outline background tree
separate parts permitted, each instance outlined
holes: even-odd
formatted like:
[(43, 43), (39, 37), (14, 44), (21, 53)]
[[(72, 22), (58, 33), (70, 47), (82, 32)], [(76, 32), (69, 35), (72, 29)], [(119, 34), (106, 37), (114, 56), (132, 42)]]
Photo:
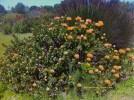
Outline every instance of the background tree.
[(45, 7), (42, 7), (48, 11), (52, 11), (53, 9), (53, 7), (51, 6), (44, 6)]
[(11, 12), (15, 13), (16, 12), (14, 7), (11, 7)]
[(128, 11), (134, 11), (134, 2), (130, 3), (129, 2)]
[(22, 3), (17, 3), (17, 6), (16, 4), (15, 9), (16, 13), (23, 14), (25, 14), (25, 5)]
[(0, 4), (0, 13), (6, 13), (8, 11), (6, 11), (4, 6)]
[(60, 8), (60, 4), (55, 4), (53, 10), (54, 14), (60, 16), (64, 14), (62, 11), (61, 6)]
[(36, 6), (31, 6), (29, 9), (30, 11), (40, 9)]

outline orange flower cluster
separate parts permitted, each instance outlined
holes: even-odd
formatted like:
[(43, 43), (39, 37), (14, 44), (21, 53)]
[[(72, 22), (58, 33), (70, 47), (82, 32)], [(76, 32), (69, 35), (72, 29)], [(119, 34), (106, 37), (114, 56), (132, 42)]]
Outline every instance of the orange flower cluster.
[(74, 19), (77, 21), (81, 21), (82, 19), (82, 18), (78, 16)]
[(54, 20), (60, 20), (60, 17), (55, 17)]
[(71, 21), (73, 19), (71, 17), (67, 17), (66, 19), (67, 21)]
[(65, 23), (61, 23), (61, 26), (65, 27), (69, 26)]
[(103, 21), (98, 21), (98, 22), (94, 24), (98, 27), (102, 27), (104, 25)]
[(91, 34), (93, 33), (93, 29), (91, 28), (87, 30), (86, 29), (86, 33)]
[(67, 27), (68, 32), (69, 31), (71, 31), (75, 28), (73, 27)]

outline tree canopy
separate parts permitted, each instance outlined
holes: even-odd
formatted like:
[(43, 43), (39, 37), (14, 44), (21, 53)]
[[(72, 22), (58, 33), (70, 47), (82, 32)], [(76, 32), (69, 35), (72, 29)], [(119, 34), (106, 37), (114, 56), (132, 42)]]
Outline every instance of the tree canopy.
[(22, 3), (17, 3), (17, 5), (15, 7), (15, 12), (20, 14), (24, 14), (25, 12), (25, 5)]
[(5, 7), (4, 6), (0, 4), (0, 13), (6, 13)]

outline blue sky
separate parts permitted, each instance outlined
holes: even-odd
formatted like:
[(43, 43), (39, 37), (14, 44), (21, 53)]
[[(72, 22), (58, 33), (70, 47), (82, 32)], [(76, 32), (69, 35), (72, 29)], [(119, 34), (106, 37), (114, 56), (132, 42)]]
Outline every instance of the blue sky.
[(52, 5), (52, 6), (57, 3), (59, 3), (63, 0), (0, 0), (0, 4), (2, 4), (7, 10), (9, 6), (10, 7), (14, 6), (19, 2), (21, 2), (27, 6), (38, 5), (36, 6), (47, 5)]
[[(7, 10), (9, 6), (10, 7), (15, 6), (18, 2), (22, 2), (24, 4), (28, 6), (37, 5), (37, 6), (46, 5), (52, 5), (53, 7), (53, 5), (61, 2), (62, 1), (64, 0), (0, 0), (0, 4), (4, 5), (4, 6)], [(130, 2), (134, 1), (134, 0), (120, 0), (123, 1), (130, 1)]]

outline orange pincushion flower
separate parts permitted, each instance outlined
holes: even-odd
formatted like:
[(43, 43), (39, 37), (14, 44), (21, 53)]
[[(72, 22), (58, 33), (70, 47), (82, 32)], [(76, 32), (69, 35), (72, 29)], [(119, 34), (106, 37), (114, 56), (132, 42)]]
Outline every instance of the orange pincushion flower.
[(86, 25), (88, 25), (88, 22), (83, 23)]
[(98, 21), (99, 25), (102, 26), (104, 25), (103, 21)]
[(67, 17), (66, 19), (67, 21), (71, 21), (73, 19), (71, 17)]
[(79, 23), (75, 22), (75, 26), (76, 25)]
[(109, 44), (109, 47), (113, 46), (111, 45), (113, 44)]
[(97, 21), (99, 22), (94, 24), (98, 27), (102, 27), (104, 25), (103, 21)]
[(65, 16), (61, 16), (62, 20), (64, 17)]
[(83, 87), (82, 86), (81, 83), (78, 83), (77, 86), (79, 88)]
[(115, 79), (116, 78), (119, 78), (120, 77), (119, 74), (114, 74)]
[(100, 71), (97, 69), (95, 69), (95, 72), (98, 73)]
[(93, 21), (90, 19), (86, 19), (86, 22), (91, 23)]
[(84, 20), (80, 20), (80, 22), (84, 22)]
[(50, 69), (50, 71), (48, 71), (52, 74), (56, 72), (55, 71), (54, 69)]
[(79, 40), (81, 40), (81, 36), (78, 35), (77, 38)]
[(79, 62), (77, 63), (80, 65), (83, 63)]
[(113, 69), (110, 71), (113, 73), (117, 72)]
[(130, 54), (129, 57), (131, 57), (129, 58), (134, 57), (134, 55)]
[(64, 48), (64, 45), (61, 45), (60, 48)]
[(110, 56), (106, 55), (104, 58), (107, 60), (111, 59), (110, 58)]
[(94, 71), (93, 70), (89, 70), (88, 73), (90, 74), (94, 74)]
[(112, 67), (114, 68), (113, 69), (117, 71), (121, 68), (120, 67), (116, 65)]
[(90, 61), (91, 61), (91, 58), (88, 58), (85, 60)]
[(109, 43), (105, 43), (104, 46), (107, 47), (111, 47), (113, 45)]
[(53, 19), (57, 20), (60, 20), (60, 17), (56, 17)]
[(114, 53), (118, 53), (118, 50), (114, 50)]
[(111, 85), (111, 81), (106, 79), (105, 81), (104, 79), (104, 84), (109, 85)]
[(64, 51), (64, 55), (68, 55), (68, 52), (66, 51)]
[(132, 55), (131, 60), (134, 61), (134, 56), (133, 57)]
[(72, 40), (74, 38), (70, 35), (68, 35), (67, 38), (68, 40)]
[(86, 63), (86, 66), (90, 67), (90, 64), (88, 63)]
[(121, 49), (119, 49), (119, 53), (121, 54), (125, 54), (125, 50)]
[(14, 53), (13, 54), (13, 58), (17, 58), (19, 55), (20, 54)]
[(97, 21), (99, 22), (94, 24), (98, 27), (101, 27), (105, 24), (101, 21)]
[(99, 23), (96, 23), (95, 24), (98, 28), (99, 26), (100, 28)]
[(83, 24), (84, 25), (81, 25), (82, 30), (83, 29), (87, 28), (87, 26)]
[(68, 27), (67, 30), (69, 31), (71, 31), (75, 28), (73, 27)]
[(96, 91), (96, 95), (99, 95), (100, 94), (99, 91)]
[(47, 87), (46, 90), (48, 93), (50, 90), (50, 88)]
[(119, 60), (119, 56), (115, 56), (114, 54), (113, 59), (115, 60)]
[(78, 16), (74, 19), (77, 21), (80, 21), (81, 19), (82, 18)]
[(104, 69), (103, 65), (99, 65), (98, 68), (103, 71)]
[(129, 52), (132, 50), (130, 48), (126, 48), (126, 51)]
[(61, 23), (61, 26), (65, 27), (69, 26), (65, 23)]
[(91, 58), (92, 60), (93, 56), (93, 55), (89, 53), (87, 54), (87, 58)]
[(74, 57), (75, 59), (79, 59), (79, 54), (75, 54)]
[(35, 87), (38, 85), (35, 83), (33, 83), (32, 86)]
[(81, 39), (86, 40), (87, 40), (87, 37), (85, 36)]
[(93, 33), (93, 29), (90, 29), (86, 30), (86, 33), (90, 34)]

